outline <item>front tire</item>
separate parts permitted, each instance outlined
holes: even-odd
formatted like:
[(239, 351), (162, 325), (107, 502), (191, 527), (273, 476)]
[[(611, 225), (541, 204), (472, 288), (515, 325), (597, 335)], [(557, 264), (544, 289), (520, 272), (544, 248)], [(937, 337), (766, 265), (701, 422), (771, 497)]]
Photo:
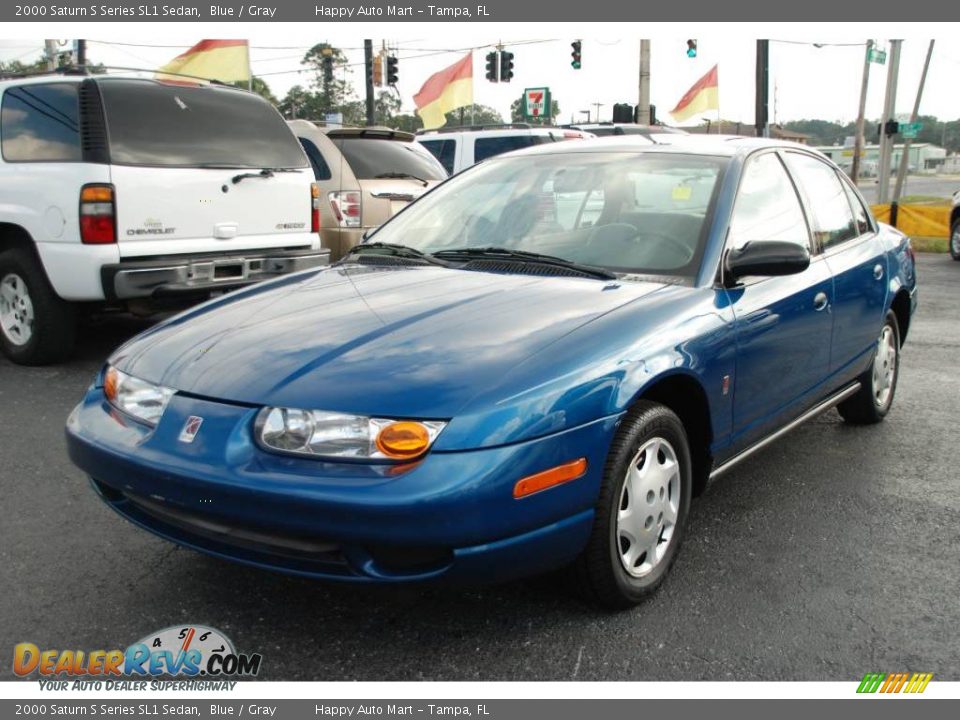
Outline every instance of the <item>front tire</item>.
[(880, 333), (871, 365), (860, 377), (861, 388), (857, 393), (837, 406), (839, 413), (846, 422), (861, 425), (878, 423), (883, 420), (892, 406), (899, 373), (900, 336), (898, 323), (893, 312), (889, 310)]
[(675, 559), (683, 537), (692, 492), (692, 462), (687, 437), (680, 419), (665, 406), (640, 400), (624, 418), (612, 442), (604, 470), (592, 533), (574, 568), (579, 589), (589, 600), (612, 609), (624, 609), (634, 606), (656, 591)]
[(953, 221), (951, 228), (951, 235), (949, 245), (949, 250), (952, 258), (956, 261), (960, 261), (960, 217)]
[(71, 352), (75, 343), (76, 329), (75, 309), (56, 295), (40, 266), (32, 254), (22, 249), (13, 249), (0, 253), (0, 350), (13, 362), (24, 365), (43, 365), (65, 359)]

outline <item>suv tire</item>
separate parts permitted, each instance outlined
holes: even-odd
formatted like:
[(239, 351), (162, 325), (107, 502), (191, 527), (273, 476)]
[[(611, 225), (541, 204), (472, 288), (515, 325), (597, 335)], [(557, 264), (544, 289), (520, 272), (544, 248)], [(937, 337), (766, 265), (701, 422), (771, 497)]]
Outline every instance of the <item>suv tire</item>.
[(12, 362), (23, 365), (44, 365), (62, 360), (72, 353), (76, 337), (76, 315), (74, 307), (57, 296), (33, 254), (20, 248), (0, 252), (0, 349)]

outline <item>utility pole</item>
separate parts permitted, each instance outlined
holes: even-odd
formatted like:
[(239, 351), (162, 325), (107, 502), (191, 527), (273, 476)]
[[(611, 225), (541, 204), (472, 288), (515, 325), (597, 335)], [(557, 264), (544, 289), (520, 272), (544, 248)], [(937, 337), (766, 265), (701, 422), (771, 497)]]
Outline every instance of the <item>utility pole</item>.
[(87, 64), (86, 43), (86, 39), (77, 39), (77, 65), (82, 68)]
[(44, 41), (45, 45), (45, 52), (47, 64), (47, 70), (52, 71), (56, 70), (58, 65), (58, 45), (57, 40), (51, 39), (47, 39)]
[(365, 75), (366, 99), (366, 123), (368, 127), (375, 125), (374, 96), (373, 73), (373, 47), (371, 38), (364, 40)]
[(886, 124), (894, 119), (900, 55), (900, 51), (902, 40), (890, 40), (889, 62), (883, 114), (881, 118), (878, 181), (878, 202), (883, 205), (889, 201), (889, 183), (892, 160), (893, 136), (886, 133)]
[(639, 90), (638, 99), (637, 122), (642, 125), (650, 125), (650, 39), (641, 39), (640, 43)]
[(596, 108), (596, 119), (595, 121), (599, 123), (600, 121), (600, 109), (603, 105), (602, 103), (596, 102), (591, 104)]
[(864, 133), (865, 113), (870, 67), (870, 58), (873, 48), (873, 40), (867, 40), (866, 45), (857, 120), (856, 125), (854, 151), (851, 173), (851, 178), (854, 184), (858, 183), (861, 161), (861, 155), (864, 150)]
[[(902, 151), (893, 198), (893, 205), (897, 204), (901, 196), (909, 164), (909, 152), (912, 138), (904, 138)], [(917, 121), (922, 95), (935, 42), (931, 38), (928, 48), (910, 120), (912, 124)]]
[(769, 40), (763, 39), (758, 39), (756, 49), (756, 89), (755, 112), (755, 125), (757, 137), (769, 137), (768, 124), (769, 76)]

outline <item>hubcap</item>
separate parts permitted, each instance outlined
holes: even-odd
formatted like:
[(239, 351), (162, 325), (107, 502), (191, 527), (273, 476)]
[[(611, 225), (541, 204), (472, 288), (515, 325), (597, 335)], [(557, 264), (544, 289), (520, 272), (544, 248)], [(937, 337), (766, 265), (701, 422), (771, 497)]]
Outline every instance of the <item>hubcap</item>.
[(877, 407), (883, 409), (889, 404), (897, 369), (897, 357), (896, 338), (893, 330), (889, 325), (885, 325), (879, 338), (873, 368), (873, 389), (874, 399)]
[(665, 439), (657, 437), (646, 442), (631, 460), (623, 486), (616, 523), (617, 545), (622, 565), (630, 576), (642, 577), (653, 571), (665, 557), (675, 531), (680, 505), (680, 468), (675, 451)]
[(34, 311), (28, 288), (22, 278), (18, 274), (11, 273), (0, 279), (0, 329), (9, 342), (17, 346), (22, 346), (29, 342), (32, 336), (34, 316)]
[(951, 245), (954, 257), (960, 257), (960, 222), (954, 228), (951, 237)]

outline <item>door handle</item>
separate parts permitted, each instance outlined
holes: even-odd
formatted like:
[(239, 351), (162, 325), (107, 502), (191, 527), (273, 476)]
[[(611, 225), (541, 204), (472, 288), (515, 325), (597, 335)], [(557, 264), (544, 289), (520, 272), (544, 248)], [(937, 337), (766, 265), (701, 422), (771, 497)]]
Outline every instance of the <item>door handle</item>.
[(827, 308), (829, 304), (827, 294), (824, 292), (820, 292), (815, 295), (814, 300), (814, 309), (819, 312)]
[(874, 278), (878, 281), (882, 279), (884, 275), (883, 268), (880, 264), (876, 264), (873, 270), (873, 274)]

